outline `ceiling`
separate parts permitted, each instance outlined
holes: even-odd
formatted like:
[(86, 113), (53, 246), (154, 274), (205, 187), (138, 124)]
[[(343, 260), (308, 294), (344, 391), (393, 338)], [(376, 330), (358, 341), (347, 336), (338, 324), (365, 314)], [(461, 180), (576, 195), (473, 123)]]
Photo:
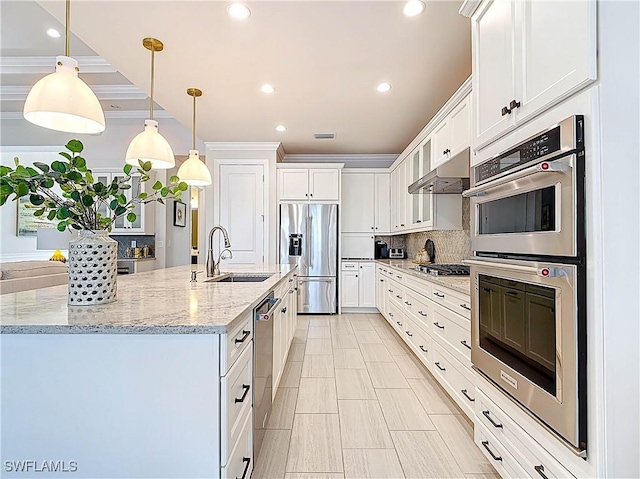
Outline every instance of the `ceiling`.
[[(152, 36), (164, 41), (165, 51), (156, 54), (156, 103), (186, 126), (191, 125), (192, 103), (185, 90), (194, 86), (205, 92), (198, 102), (198, 137), (205, 141), (281, 141), (287, 153), (301, 154), (400, 153), (471, 73), (470, 20), (458, 14), (459, 1), (428, 1), (425, 12), (411, 19), (402, 14), (403, 1), (247, 1), (252, 17), (241, 22), (226, 15), (227, 1), (72, 1), (71, 28), (77, 37), (71, 40), (71, 56), (100, 55), (112, 70), (85, 74), (81, 64), (81, 75), (90, 85), (102, 85), (103, 93), (128, 91), (125, 100), (102, 100), (126, 110), (146, 110), (148, 101), (133, 94), (135, 87), (149, 93), (150, 52), (141, 45), (143, 37)], [(64, 0), (11, 2), (2, 0), (2, 56), (62, 55), (64, 39), (51, 39), (44, 33), (56, 19), (64, 19)], [(336, 133), (335, 140), (314, 140), (313, 133)], [(384, 81), (394, 86), (387, 94), (378, 93), (375, 86)], [(275, 86), (276, 93), (267, 96), (259, 90), (263, 82)], [(279, 123), (288, 127), (284, 133), (274, 131)], [(28, 85), (37, 75), (24, 75)], [(7, 75), (0, 76), (4, 89)], [(12, 84), (20, 83), (10, 75)]]

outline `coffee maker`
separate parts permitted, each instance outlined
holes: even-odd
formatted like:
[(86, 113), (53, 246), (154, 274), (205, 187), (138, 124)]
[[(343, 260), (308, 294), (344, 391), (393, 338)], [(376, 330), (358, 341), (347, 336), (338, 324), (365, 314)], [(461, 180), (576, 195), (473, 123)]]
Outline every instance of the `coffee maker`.
[(389, 254), (388, 245), (386, 242), (380, 241), (376, 241), (375, 246), (375, 259), (387, 259), (389, 258)]

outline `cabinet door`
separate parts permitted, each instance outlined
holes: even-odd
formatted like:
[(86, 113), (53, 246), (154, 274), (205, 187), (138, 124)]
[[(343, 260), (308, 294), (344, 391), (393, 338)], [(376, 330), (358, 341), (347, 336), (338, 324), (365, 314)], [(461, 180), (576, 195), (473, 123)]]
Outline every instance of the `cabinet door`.
[(281, 339), (282, 333), (282, 326), (281, 315), (279, 311), (276, 311), (272, 319), (273, 325), (273, 372), (272, 370), (273, 378), (273, 393), (275, 396), (276, 389), (283, 371), (284, 365), (282, 351), (282, 343)]
[(391, 172), (390, 177), (390, 188), (391, 198), (390, 202), (391, 206), (391, 214), (390, 219), (391, 221), (390, 228), (393, 233), (399, 229), (398, 212), (399, 207), (398, 180), (398, 175), (399, 171), (397, 167)]
[(449, 119), (443, 121), (434, 129), (432, 137), (433, 138), (432, 155), (432, 162), (434, 167), (438, 166), (446, 161), (449, 157), (449, 152), (451, 151), (450, 144), (451, 143), (450, 136), (450, 128)]
[(382, 174), (375, 174), (375, 198), (374, 221), (376, 234), (384, 234), (390, 232), (391, 219), (390, 216), (391, 212), (390, 199), (390, 175), (386, 173)]
[(552, 1), (528, 1), (516, 3), (516, 49), (515, 56), (516, 92), (513, 99), (521, 105), (514, 109), (515, 119), (519, 122), (542, 112), (585, 85), (596, 79), (596, 2)]
[[(422, 167), (422, 159), (423, 151), (421, 147), (418, 147), (410, 156), (411, 160), (408, 168), (409, 182), (412, 183), (421, 178), (424, 174)], [(410, 214), (409, 215), (411, 227), (421, 226), (422, 220), (422, 214), (421, 207), (422, 195), (412, 194), (410, 198), (409, 205)]]
[(309, 196), (311, 201), (339, 201), (340, 169), (309, 169)]
[(341, 237), (342, 239), (341, 257), (344, 259), (374, 259), (374, 237), (372, 233), (342, 233)]
[(359, 263), (358, 291), (359, 307), (376, 307), (376, 286), (375, 263)]
[(354, 271), (341, 271), (341, 301), (342, 307), (359, 307), (358, 294), (358, 270)]
[[(109, 188), (112, 178), (110, 173), (95, 173), (94, 176), (95, 182), (99, 182), (103, 184)], [(111, 211), (108, 204), (103, 203), (99, 206), (98, 211), (103, 218), (111, 216)]]
[(403, 230), (409, 228), (409, 219), (407, 213), (407, 204), (410, 198), (407, 190), (408, 186), (407, 164), (408, 160), (404, 160), (398, 167), (397, 180), (398, 185), (397, 194), (398, 208), (397, 213), (398, 217), (397, 220), (399, 224), (399, 230)]
[(470, 107), (471, 97), (469, 94), (459, 105), (454, 108), (449, 117), (450, 131), (450, 156), (451, 158), (470, 146), (471, 130), (471, 116)]
[(341, 197), (342, 231), (344, 232), (365, 233), (374, 231), (375, 227), (375, 209), (376, 205), (375, 196), (375, 174), (344, 174), (342, 177), (342, 199)]
[(515, 89), (513, 51), (514, 47), (513, 28), (515, 17), (515, 3), (511, 0), (486, 0), (472, 17), (472, 104), (474, 115), (474, 137), (472, 142), (475, 148), (482, 146), (496, 138), (514, 124), (513, 115), (502, 115), (502, 108), (507, 106), (514, 97)]
[[(145, 233), (144, 226), (144, 209), (140, 203), (134, 207), (133, 211), (136, 215), (136, 220), (133, 222), (128, 221), (125, 215), (119, 218), (114, 222), (114, 226), (112, 232), (127, 233)], [(144, 190), (139, 175), (132, 175), (130, 182), (131, 188), (124, 192), (127, 202)], [(111, 179), (123, 180), (124, 175), (122, 174), (112, 174)]]
[[(421, 195), (417, 195), (421, 204), (420, 207), (420, 214), (422, 222), (422, 226), (431, 227), (433, 223), (432, 207), (433, 205), (431, 193), (422, 193)], [(432, 140), (430, 136), (421, 146), (422, 151), (422, 155), (421, 159), (422, 163), (422, 176), (430, 172), (432, 168), (431, 156), (432, 152)]]
[(287, 201), (290, 200), (309, 200), (309, 174), (307, 169), (278, 169), (278, 181), (279, 199)]

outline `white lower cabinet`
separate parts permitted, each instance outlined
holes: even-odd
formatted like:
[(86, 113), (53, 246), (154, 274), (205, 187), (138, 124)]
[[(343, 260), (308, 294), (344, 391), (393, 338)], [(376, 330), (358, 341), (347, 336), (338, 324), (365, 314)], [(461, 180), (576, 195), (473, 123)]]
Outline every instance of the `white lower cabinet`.
[(375, 263), (371, 262), (365, 262), (343, 261), (341, 268), (340, 296), (342, 308), (376, 308), (376, 274)]
[(251, 414), (247, 414), (245, 419), (239, 439), (231, 453), (221, 472), (222, 479), (246, 479), (250, 478), (253, 470), (253, 423)]
[(273, 323), (273, 362), (272, 379), (273, 383), (272, 394), (274, 399), (280, 381), (282, 377), (288, 354), (295, 332), (295, 326), (297, 318), (297, 312), (296, 275), (292, 274), (283, 285), (280, 286), (275, 292), (275, 297), (280, 299), (280, 303), (271, 320)]

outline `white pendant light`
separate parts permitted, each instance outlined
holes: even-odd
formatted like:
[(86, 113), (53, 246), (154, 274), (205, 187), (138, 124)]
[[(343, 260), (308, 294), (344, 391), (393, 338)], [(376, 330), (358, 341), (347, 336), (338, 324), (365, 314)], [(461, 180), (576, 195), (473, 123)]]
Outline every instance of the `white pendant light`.
[(127, 164), (138, 166), (140, 161), (151, 162), (152, 169), (167, 169), (175, 167), (175, 158), (171, 147), (167, 141), (158, 131), (158, 122), (153, 119), (154, 91), (154, 82), (155, 52), (159, 52), (163, 50), (163, 42), (154, 38), (145, 38), (143, 41), (143, 46), (151, 51), (151, 81), (150, 104), (150, 115), (149, 119), (145, 121), (145, 129), (132, 140), (127, 150), (125, 159)]
[(193, 116), (192, 139), (192, 150), (189, 151), (189, 157), (179, 168), (177, 175), (181, 180), (189, 185), (198, 187), (212, 185), (211, 175), (205, 163), (200, 160), (199, 153), (196, 147), (196, 98), (202, 96), (202, 91), (195, 88), (189, 88), (186, 93), (193, 98)]
[(31, 89), (26, 99), (23, 111), (24, 118), (32, 123), (49, 129), (71, 133), (86, 134), (96, 134), (105, 130), (105, 120), (102, 108), (95, 94), (78, 76), (78, 62), (69, 56), (69, 50), (70, 0), (66, 0), (65, 55), (56, 57), (56, 71), (39, 80)]

